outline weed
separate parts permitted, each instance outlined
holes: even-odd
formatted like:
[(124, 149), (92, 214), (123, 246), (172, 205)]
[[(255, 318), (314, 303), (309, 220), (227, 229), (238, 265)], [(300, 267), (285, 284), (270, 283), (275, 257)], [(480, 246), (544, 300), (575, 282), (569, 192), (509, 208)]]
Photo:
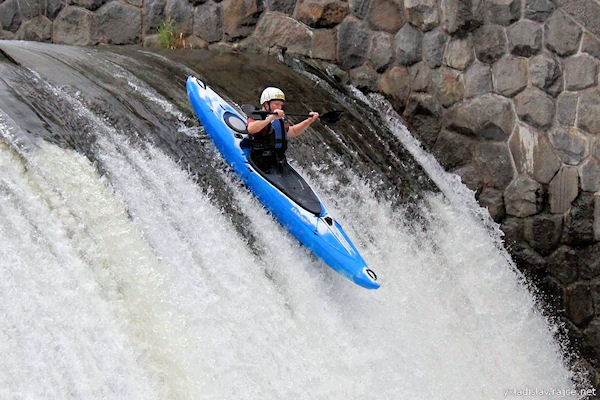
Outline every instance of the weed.
[(176, 49), (185, 48), (187, 44), (182, 32), (177, 33), (174, 20), (170, 16), (167, 20), (162, 23), (158, 30), (159, 40), (159, 47), (167, 49)]

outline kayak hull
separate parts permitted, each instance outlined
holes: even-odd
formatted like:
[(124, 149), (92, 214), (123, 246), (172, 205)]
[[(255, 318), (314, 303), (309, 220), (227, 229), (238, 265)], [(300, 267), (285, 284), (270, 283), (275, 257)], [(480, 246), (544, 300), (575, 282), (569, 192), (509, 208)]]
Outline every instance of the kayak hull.
[(245, 127), (246, 118), (197, 77), (190, 76), (187, 80), (187, 92), (196, 114), (204, 128), (222, 155), (235, 172), (252, 191), (259, 200), (286, 229), (299, 241), (333, 269), (350, 280), (363, 287), (374, 290), (379, 287), (375, 273), (370, 269), (352, 242), (339, 224), (329, 214), (320, 200), (320, 213), (314, 213), (302, 207), (285, 193), (270, 182), (249, 161), (250, 148), (242, 143), (245, 135), (241, 133)]

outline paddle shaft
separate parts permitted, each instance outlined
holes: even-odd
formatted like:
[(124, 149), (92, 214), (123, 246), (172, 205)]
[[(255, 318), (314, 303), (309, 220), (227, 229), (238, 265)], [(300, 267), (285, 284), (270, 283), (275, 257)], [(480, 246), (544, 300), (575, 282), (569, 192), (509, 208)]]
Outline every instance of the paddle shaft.
[[(327, 123), (334, 123), (338, 121), (341, 117), (342, 111), (333, 110), (335, 111), (330, 111), (323, 114), (319, 116), (320, 120)], [(310, 118), (309, 114), (286, 113), (285, 116), (299, 117), (303, 117)], [(276, 113), (264, 111), (254, 111), (253, 113), (257, 114), (266, 115), (276, 115)]]

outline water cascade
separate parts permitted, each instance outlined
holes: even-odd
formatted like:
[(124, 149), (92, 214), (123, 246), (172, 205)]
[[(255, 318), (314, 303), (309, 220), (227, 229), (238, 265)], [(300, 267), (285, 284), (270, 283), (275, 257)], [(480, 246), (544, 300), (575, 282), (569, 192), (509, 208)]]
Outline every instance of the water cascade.
[[(345, 228), (383, 284), (378, 291), (366, 291), (337, 275), (294, 240), (264, 209), (228, 169), (191, 114), (183, 84), (188, 73), (197, 74), (240, 104), (251, 101), (267, 76), (290, 86), (297, 82), (296, 96), (305, 104), (327, 105), (320, 94), (306, 94), (319, 83), (283, 66), (231, 60), (236, 56), (191, 55), (150, 53), (140, 49), (85, 49), (19, 42), (0, 42), (0, 47), (14, 62), (0, 58), (0, 270), (5, 278), (0, 281), (1, 398), (278, 399), (504, 399), (526, 390), (564, 391), (575, 389), (579, 376), (566, 366), (568, 356), (553, 336), (557, 329), (542, 316), (534, 297), (499, 244), (497, 233), (465, 190), (417, 147), (398, 150), (406, 133), (394, 117), (384, 118), (369, 110), (371, 121), (361, 126), (348, 121), (342, 132), (320, 126), (309, 133), (289, 150), (296, 165)], [(382, 110), (384, 100), (357, 96), (346, 99), (349, 117), (372, 106)], [(245, 69), (266, 70), (247, 80)], [(329, 89), (330, 101), (346, 96)], [(386, 160), (376, 157), (387, 150)]]

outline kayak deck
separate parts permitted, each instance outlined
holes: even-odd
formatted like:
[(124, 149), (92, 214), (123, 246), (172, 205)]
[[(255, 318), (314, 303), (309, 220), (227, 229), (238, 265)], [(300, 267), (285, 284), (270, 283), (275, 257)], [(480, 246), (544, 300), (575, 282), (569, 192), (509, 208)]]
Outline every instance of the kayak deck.
[(295, 170), (284, 160), (281, 165), (275, 166), (268, 171), (261, 170), (252, 160), (250, 156), (250, 164), (267, 180), (300, 206), (310, 212), (316, 215), (320, 215), (322, 211), (321, 204), (319, 200), (314, 192), (298, 172)]

